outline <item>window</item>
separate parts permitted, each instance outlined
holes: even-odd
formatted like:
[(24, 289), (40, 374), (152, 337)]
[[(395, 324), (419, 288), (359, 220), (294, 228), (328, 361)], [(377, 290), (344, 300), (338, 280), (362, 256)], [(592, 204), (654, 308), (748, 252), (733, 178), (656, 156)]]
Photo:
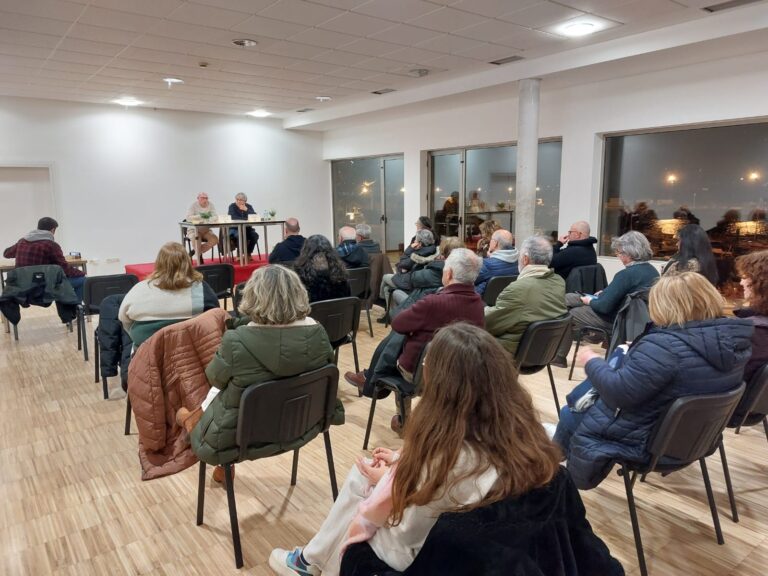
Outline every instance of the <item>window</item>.
[(768, 196), (768, 123), (759, 123), (606, 137), (600, 238), (601, 254), (610, 255), (611, 237), (636, 229), (648, 237), (656, 258), (667, 259), (677, 251), (676, 231), (687, 223), (698, 223), (708, 232), (717, 260), (721, 283), (731, 278), (734, 257), (753, 250), (768, 248), (768, 230), (766, 226), (766, 200)]
[[(515, 190), (517, 161), (515, 144), (505, 146), (481, 147), (431, 152), (430, 156), (431, 162), (431, 182), (430, 187), (431, 213), (440, 235), (459, 235), (472, 247), (480, 237), (479, 224), (492, 218), (504, 229), (514, 230)], [(562, 144), (559, 140), (539, 143), (537, 196), (534, 227), (538, 234), (550, 235), (557, 230)]]

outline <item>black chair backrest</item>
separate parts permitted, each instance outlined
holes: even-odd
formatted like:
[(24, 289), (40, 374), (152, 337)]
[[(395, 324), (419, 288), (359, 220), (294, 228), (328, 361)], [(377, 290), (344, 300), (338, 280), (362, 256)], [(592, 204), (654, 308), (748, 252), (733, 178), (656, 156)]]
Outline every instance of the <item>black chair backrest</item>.
[(509, 284), (517, 279), (517, 275), (512, 275), (510, 276), (500, 276), (492, 277), (487, 283), (483, 296), (484, 302), (489, 306), (495, 305), (497, 299), (500, 294)]
[(83, 299), (83, 310), (86, 315), (99, 313), (101, 303), (107, 296), (123, 294), (127, 294), (132, 287), (138, 283), (138, 278), (133, 274), (116, 274), (111, 275), (87, 277), (84, 284)]
[(680, 462), (680, 468), (708, 455), (715, 450), (720, 441), (720, 437), (744, 392), (745, 383), (727, 392), (712, 394), (691, 395), (675, 399), (657, 425), (648, 442), (648, 449), (653, 458), (647, 470), (653, 470), (661, 458), (672, 458)]
[(529, 324), (522, 336), (521, 340), (516, 351), (516, 362), (520, 368), (542, 368), (548, 364), (555, 358), (559, 346), (563, 338), (570, 334), (571, 318), (568, 314), (559, 318), (533, 322)]
[[(759, 414), (763, 415), (768, 414), (768, 363), (756, 371), (753, 375), (748, 386), (741, 403), (744, 408), (744, 417), (735, 425), (740, 426), (752, 414)], [(743, 412), (740, 408), (739, 413)]]
[(339, 375), (337, 366), (330, 364), (319, 369), (288, 378), (259, 383), (249, 386), (241, 397), (236, 435), (236, 441), (240, 451), (240, 458), (245, 459), (248, 447), (262, 444), (280, 443), (285, 444), (298, 440), (310, 430), (319, 424), (321, 433), (327, 431), (331, 424), (336, 402)]
[(235, 286), (233, 296), (233, 309), (237, 312), (243, 296), (243, 292), (246, 282), (241, 282)]
[(364, 268), (348, 269), (348, 281), (350, 288), (350, 294), (364, 301), (370, 297), (371, 293), (370, 283), (371, 269), (368, 267), (362, 267)]
[(650, 320), (650, 316), (648, 307), (649, 289), (644, 289), (628, 294), (618, 311), (612, 328), (611, 337), (608, 350), (609, 354), (619, 345), (624, 343), (633, 341), (644, 332)]
[(594, 294), (603, 289), (608, 285), (607, 278), (605, 271), (601, 264), (597, 264), (573, 268), (566, 279), (566, 293), (581, 292), (585, 294)]
[(324, 327), (331, 343), (337, 342), (343, 339), (351, 333), (355, 335), (358, 329), (360, 317), (361, 303), (357, 297), (347, 297), (336, 299), (313, 302), (309, 316), (315, 320)]
[(202, 274), (206, 283), (207, 283), (219, 298), (231, 295), (234, 285), (234, 267), (230, 264), (223, 264), (213, 264), (196, 266), (196, 270)]

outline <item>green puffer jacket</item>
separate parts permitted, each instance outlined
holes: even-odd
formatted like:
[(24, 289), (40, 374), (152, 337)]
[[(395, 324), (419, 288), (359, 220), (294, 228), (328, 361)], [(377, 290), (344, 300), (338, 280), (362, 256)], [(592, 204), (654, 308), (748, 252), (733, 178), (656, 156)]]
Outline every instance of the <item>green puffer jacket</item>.
[[(191, 434), (191, 444), (194, 452), (202, 461), (212, 465), (236, 462), (239, 457), (239, 450), (236, 444), (236, 431), (241, 397), (246, 388), (257, 383), (293, 376), (322, 367), (333, 362), (334, 355), (325, 331), (320, 324), (305, 326), (252, 326), (242, 325), (227, 330), (224, 334), (218, 351), (206, 369), (206, 375), (211, 385), (221, 390), (204, 413)], [(250, 448), (248, 455), (249, 459), (267, 456), (291, 450), (295, 447), (270, 444)], [(344, 410), (338, 399), (333, 424), (344, 423)], [(320, 432), (319, 428), (297, 444), (302, 445)]]

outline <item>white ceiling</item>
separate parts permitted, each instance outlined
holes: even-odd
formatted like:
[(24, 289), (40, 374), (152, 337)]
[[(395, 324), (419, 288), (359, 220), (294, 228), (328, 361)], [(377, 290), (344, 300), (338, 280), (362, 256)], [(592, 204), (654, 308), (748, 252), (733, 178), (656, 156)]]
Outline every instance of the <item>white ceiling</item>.
[[(233, 114), (262, 108), (284, 118), (303, 108), (321, 109), (364, 97), (376, 99), (370, 92), (385, 88), (403, 90), (498, 67), (487, 62), (519, 54), (528, 60), (672, 25), (715, 16), (700, 9), (716, 0), (161, 0), (0, 0), (0, 95), (105, 103), (122, 96), (134, 96), (151, 107)], [(556, 34), (557, 25), (588, 13), (608, 20), (610, 28), (586, 38), (572, 40)], [(255, 48), (238, 48), (230, 42), (238, 37), (258, 40)], [(167, 76), (180, 77), (186, 82), (169, 90), (161, 79)], [(422, 67), (431, 71), (427, 77), (416, 78), (411, 71)], [(334, 101), (323, 104), (315, 96), (332, 96)]]

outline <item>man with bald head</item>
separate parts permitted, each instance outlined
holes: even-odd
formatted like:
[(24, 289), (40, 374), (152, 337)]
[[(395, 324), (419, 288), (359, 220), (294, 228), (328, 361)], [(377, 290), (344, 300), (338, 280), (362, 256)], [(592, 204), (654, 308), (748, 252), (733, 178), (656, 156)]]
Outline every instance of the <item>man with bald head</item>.
[(495, 231), (491, 238), (488, 251), (489, 256), (483, 259), (483, 264), (479, 274), (475, 282), (475, 291), (480, 295), (484, 294), (488, 281), (492, 278), (498, 276), (517, 276), (519, 272), (518, 267), (518, 252), (515, 248), (514, 237), (510, 231), (502, 229)]
[(346, 226), (339, 229), (339, 244), (336, 249), (339, 255), (344, 262), (347, 268), (356, 268), (367, 267), (369, 263), (368, 252), (358, 245), (356, 239), (357, 233), (354, 227)]
[(594, 247), (598, 240), (590, 235), (590, 224), (585, 221), (577, 221), (571, 225), (567, 234), (563, 235), (555, 245), (551, 266), (562, 278), (566, 279), (573, 268), (597, 264), (597, 257)]
[(286, 220), (284, 226), (284, 240), (275, 245), (269, 257), (269, 264), (290, 263), (297, 259), (306, 239), (300, 233), (300, 225), (297, 219), (293, 217)]

